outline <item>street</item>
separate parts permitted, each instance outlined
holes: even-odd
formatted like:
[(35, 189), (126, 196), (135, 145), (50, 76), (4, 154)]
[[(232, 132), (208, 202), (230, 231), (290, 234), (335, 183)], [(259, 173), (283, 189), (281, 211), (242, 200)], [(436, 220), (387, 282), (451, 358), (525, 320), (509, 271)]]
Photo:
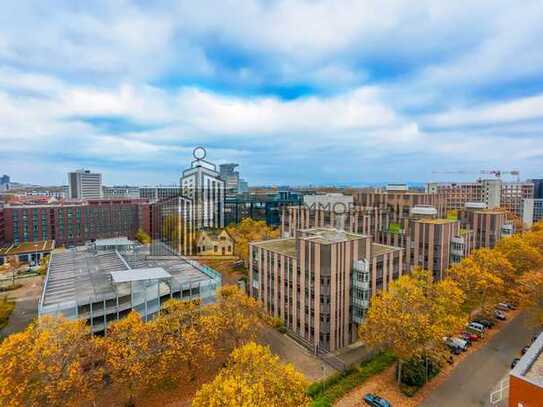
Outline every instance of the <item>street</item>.
[(530, 339), (536, 330), (527, 326), (527, 313), (521, 313), (492, 338), (487, 345), (478, 351), (468, 356), (458, 365), (447, 379), (437, 388), (428, 397), (420, 406), (427, 407), (490, 406), (490, 394), (500, 380), (506, 376), (510, 369), (510, 364), (515, 357), (520, 357), (520, 351), (522, 347), (530, 343)]

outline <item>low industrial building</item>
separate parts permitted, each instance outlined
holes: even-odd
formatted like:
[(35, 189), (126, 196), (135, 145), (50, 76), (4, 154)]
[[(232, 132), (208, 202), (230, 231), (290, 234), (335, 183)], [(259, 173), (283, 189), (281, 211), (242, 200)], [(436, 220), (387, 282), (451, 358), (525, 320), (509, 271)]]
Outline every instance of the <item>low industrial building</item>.
[(39, 264), (42, 258), (48, 256), (55, 248), (55, 240), (44, 240), (46, 241), (29, 242), (18, 244), (8, 244), (1, 248), (0, 249), (0, 265), (8, 262), (12, 263), (27, 263), (31, 265), (35, 265)]
[(389, 283), (401, 275), (402, 265), (402, 249), (373, 243), (370, 236), (351, 233), (331, 228), (312, 228), (298, 231), (295, 238), (287, 238), (250, 243), (249, 294), (262, 302), (267, 312), (283, 321), (288, 330), (310, 349), (317, 352), (330, 352), (348, 345), (357, 339), (357, 325), (362, 322), (372, 296), (387, 287)]
[(109, 239), (70, 249), (54, 251), (51, 255), (43, 290), (39, 302), (39, 315), (62, 315), (70, 319), (82, 319), (89, 325), (93, 333), (103, 333), (109, 324), (125, 316), (132, 310), (139, 312), (145, 320), (153, 318), (158, 312), (163, 303), (172, 298), (187, 300), (199, 299), (204, 303), (214, 302), (217, 289), (221, 286), (221, 275), (214, 270), (195, 261), (174, 255), (150, 256), (151, 249), (134, 243), (125, 239)]

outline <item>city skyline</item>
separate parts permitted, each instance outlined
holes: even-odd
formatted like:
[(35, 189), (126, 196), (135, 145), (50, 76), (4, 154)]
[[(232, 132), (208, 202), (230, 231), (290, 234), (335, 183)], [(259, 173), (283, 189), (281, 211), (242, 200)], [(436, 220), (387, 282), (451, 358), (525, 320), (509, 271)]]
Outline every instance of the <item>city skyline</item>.
[[(195, 145), (205, 145), (209, 159), (217, 164), (235, 161), (250, 184), (350, 184), (380, 182), (414, 182), (475, 179), (480, 169), (520, 170), (522, 179), (541, 177), (543, 112), (543, 58), (535, 38), (543, 37), (543, 8), (535, 2), (483, 1), (468, 8), (460, 4), (393, 2), (287, 2), (244, 1), (216, 4), (185, 2), (155, 5), (134, 2), (96, 3), (83, 7), (60, 1), (55, 7), (33, 2), (5, 4), (0, 37), (0, 137), (3, 173), (10, 174), (15, 182), (64, 185), (66, 172), (83, 167), (105, 174), (105, 185), (174, 183), (190, 159)], [(473, 173), (462, 175), (433, 175), (431, 171), (464, 170)]]

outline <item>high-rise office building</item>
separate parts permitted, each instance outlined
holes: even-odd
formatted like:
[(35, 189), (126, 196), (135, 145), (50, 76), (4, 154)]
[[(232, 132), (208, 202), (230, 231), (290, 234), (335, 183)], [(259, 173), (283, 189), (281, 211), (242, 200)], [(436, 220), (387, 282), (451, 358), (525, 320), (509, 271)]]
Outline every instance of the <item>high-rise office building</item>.
[(9, 190), (10, 182), (10, 178), (9, 176), (4, 174), (1, 178), (0, 176), (0, 191), (5, 191)]
[(534, 185), (534, 199), (543, 199), (543, 179), (541, 178), (539, 179), (531, 179), (530, 182), (532, 182)]
[(103, 197), (102, 186), (102, 174), (98, 173), (93, 173), (89, 170), (81, 169), (74, 172), (68, 172), (68, 199), (99, 199)]
[(192, 199), (193, 205), (193, 210), (192, 215), (195, 219), (186, 219), (194, 224), (195, 230), (199, 230), (205, 228), (220, 228), (224, 227), (224, 211), (225, 183), (220, 177), (215, 165), (205, 160), (205, 150), (202, 148), (196, 148), (194, 154), (195, 159), (191, 163), (191, 167), (183, 171), (180, 181), (181, 189), (181, 193), (184, 197)]

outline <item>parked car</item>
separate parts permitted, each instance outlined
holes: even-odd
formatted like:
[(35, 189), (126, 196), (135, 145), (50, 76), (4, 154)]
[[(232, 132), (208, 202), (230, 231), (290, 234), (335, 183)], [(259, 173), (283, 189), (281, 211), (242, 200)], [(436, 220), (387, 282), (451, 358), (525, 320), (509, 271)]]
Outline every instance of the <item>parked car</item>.
[(513, 369), (520, 360), (520, 358), (516, 358), (512, 361), (511, 365), (511, 369)]
[(526, 353), (530, 346), (528, 345), (526, 346), (524, 346), (521, 350), (521, 355), (524, 355)]
[(464, 351), (468, 350), (469, 346), (470, 346), (470, 342), (466, 340), (459, 337), (451, 337), (450, 340)]
[(467, 326), (469, 329), (479, 333), (484, 334), (485, 328), (486, 330), (485, 326), (478, 322), (474, 321), (471, 321)]
[(505, 320), (507, 319), (506, 315), (503, 311), (496, 309), (495, 312), (495, 318), (499, 320)]
[(451, 338), (448, 338), (446, 337), (442, 339), (451, 352), (452, 353), (456, 355), (461, 354), (464, 349), (460, 346)]
[(510, 311), (511, 309), (509, 304), (505, 303), (499, 303), (494, 307), (497, 309), (501, 311)]
[(479, 340), (480, 336), (479, 335), (472, 332), (464, 331), (459, 335), (465, 339), (469, 339), (471, 342)]
[(472, 322), (476, 322), (481, 324), (482, 325), (486, 328), (490, 329), (494, 327), (495, 323), (492, 321), (488, 319), (480, 317), (476, 317)]
[(374, 394), (370, 393), (367, 393), (363, 398), (364, 402), (369, 405), (373, 407), (392, 407), (392, 404), (386, 400)]

